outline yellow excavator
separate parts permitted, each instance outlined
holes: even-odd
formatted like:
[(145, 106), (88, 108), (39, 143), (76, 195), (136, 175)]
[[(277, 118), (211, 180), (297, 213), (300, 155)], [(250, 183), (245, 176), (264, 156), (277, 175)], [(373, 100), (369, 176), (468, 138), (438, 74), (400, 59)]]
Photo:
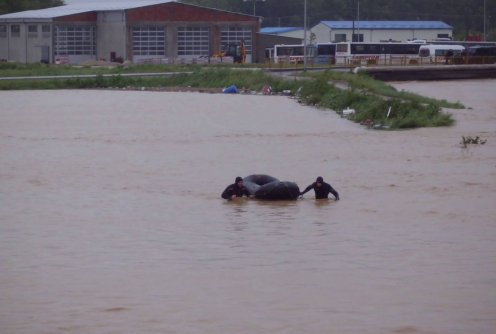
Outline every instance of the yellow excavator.
[(232, 57), (234, 63), (238, 63), (245, 64), (246, 62), (246, 54), (247, 54), (245, 45), (244, 40), (242, 40), (238, 43), (232, 43), (226, 44), (223, 46), (221, 51), (213, 55), (214, 58)]

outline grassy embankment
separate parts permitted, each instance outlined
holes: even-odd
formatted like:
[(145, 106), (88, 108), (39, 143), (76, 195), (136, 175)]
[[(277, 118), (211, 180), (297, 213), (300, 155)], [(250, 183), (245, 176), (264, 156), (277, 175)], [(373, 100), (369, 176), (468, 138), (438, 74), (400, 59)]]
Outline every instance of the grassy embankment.
[[(225, 66), (208, 67), (197, 65), (145, 65), (109, 68), (33, 65), (0, 64), (0, 77), (14, 76), (55, 75), (100, 74), (95, 78), (49, 79), (37, 80), (16, 80), (0, 81), (0, 90), (25, 89), (71, 89), (90, 88), (165, 89), (173, 87), (182, 87), (219, 89), (233, 84), (240, 88), (250, 91), (260, 91), (264, 85), (270, 85), (275, 93), (289, 90), (298, 95), (302, 103), (340, 111), (348, 107), (356, 110), (356, 114), (349, 116), (352, 121), (394, 129), (442, 126), (452, 125), (454, 121), (450, 114), (442, 113), (440, 108), (464, 108), (459, 104), (422, 97), (412, 93), (400, 92), (386, 84), (363, 75), (329, 71), (324, 73), (308, 75), (306, 80), (280, 78), (252, 68), (243, 70)], [(119, 74), (138, 72), (192, 72), (171, 76), (149, 77), (124, 77)], [(103, 74), (118, 74), (112, 77), (104, 77)], [(386, 116), (390, 107), (392, 111)]]

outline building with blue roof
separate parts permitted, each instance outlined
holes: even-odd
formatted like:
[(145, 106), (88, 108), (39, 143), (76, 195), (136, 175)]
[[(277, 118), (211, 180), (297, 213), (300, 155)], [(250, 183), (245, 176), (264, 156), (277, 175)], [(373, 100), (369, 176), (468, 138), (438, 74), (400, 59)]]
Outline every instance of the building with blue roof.
[[(453, 27), (441, 21), (323, 21), (308, 30), (307, 33), (308, 42), (315, 42), (319, 43), (334, 42), (352, 41), (352, 35), (355, 34), (355, 41), (369, 42), (392, 41), (407, 41), (420, 39), (431, 40), (451, 38), (452, 36)], [(266, 34), (303, 39), (304, 31), (302, 27), (265, 27), (261, 29), (261, 33)]]
[(319, 43), (351, 41), (366, 42), (399, 41), (403, 42), (420, 39), (425, 40), (434, 40), (442, 38), (452, 38), (453, 27), (441, 21), (322, 21), (310, 29), (315, 41)]
[(281, 35), (290, 33), (294, 32), (303, 31), (303, 27), (263, 27), (265, 28), (261, 28), (260, 33), (266, 34), (277, 35)]
[(304, 31), (303, 27), (263, 27), (265, 28), (261, 28), (260, 32), (261, 34), (277, 36), (284, 37), (292, 38), (296, 38), (302, 40), (304, 35)]

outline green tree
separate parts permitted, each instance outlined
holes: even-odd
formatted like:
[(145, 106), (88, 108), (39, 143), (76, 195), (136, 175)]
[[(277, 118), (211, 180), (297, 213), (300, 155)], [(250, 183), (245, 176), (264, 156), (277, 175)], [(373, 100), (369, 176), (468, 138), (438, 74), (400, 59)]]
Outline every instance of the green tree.
[[(429, 20), (442, 21), (453, 26), (455, 36), (463, 40), (467, 35), (476, 34), (482, 35), (484, 30), (484, 3), (486, 3), (486, 34), (493, 40), (496, 33), (496, 0), (376, 0), (307, 0), (309, 25), (312, 26), (323, 20), (352, 20), (358, 17), (358, 2), (360, 6), (359, 15), (360, 20)], [(263, 26), (303, 26), (303, 6), (304, 0), (256, 0), (256, 11), (258, 15), (263, 17)], [(180, 0), (181, 2), (249, 14), (253, 13), (253, 0)]]
[(236, 1), (222, 0), (187, 0), (183, 1), (179, 1), (181, 2), (210, 8), (214, 8), (224, 10), (234, 10), (239, 11), (240, 7), (236, 3)]
[(40, 9), (58, 6), (64, 5), (64, 0), (0, 0), (0, 15), (15, 12)]

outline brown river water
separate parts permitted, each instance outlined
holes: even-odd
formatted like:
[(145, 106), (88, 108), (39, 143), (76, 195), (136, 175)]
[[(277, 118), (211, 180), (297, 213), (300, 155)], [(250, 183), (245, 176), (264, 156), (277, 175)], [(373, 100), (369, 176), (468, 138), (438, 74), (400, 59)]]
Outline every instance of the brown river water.
[[(65, 91), (0, 91), (0, 334), (275, 334), (396, 334), (495, 334), (496, 326), (496, 80), (461, 81), (393, 83), (397, 88), (463, 103), (467, 109), (449, 110), (458, 122), (452, 127), (399, 131), (374, 131), (350, 122), (329, 111), (302, 106), (289, 97), (162, 92), (69, 90)], [(236, 177), (262, 172), (305, 187), (321, 174), (340, 194), (342, 200), (315, 201), (311, 191), (298, 201), (268, 202), (253, 200), (223, 201), (219, 194)], [(488, 143), (463, 148), (460, 144), (462, 136), (480, 136)]]

